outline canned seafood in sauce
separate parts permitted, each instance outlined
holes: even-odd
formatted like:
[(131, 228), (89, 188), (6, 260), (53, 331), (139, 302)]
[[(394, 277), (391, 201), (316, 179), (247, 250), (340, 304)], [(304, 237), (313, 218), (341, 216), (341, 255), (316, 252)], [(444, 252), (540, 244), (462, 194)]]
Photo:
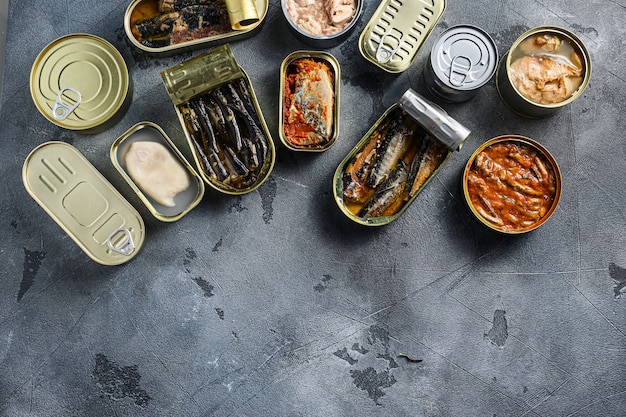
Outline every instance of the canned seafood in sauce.
[(408, 69), (416, 58), (417, 53), (434, 28), (446, 8), (446, 0), (383, 0), (374, 13), (359, 38), (358, 44), (361, 55), (367, 60), (386, 71), (392, 73), (399, 73)]
[(449, 28), (438, 37), (433, 46), (429, 57), (426, 61), (426, 67), (424, 75), (427, 88), (435, 96), (445, 101), (452, 102), (462, 102), (470, 99), (477, 93), (478, 89), (489, 81), (495, 73), (498, 61), (498, 53), (495, 43), (489, 34), (478, 27), (467, 25), (460, 25)]
[(591, 76), (592, 66), (589, 53), (578, 37), (565, 29), (552, 26), (545, 26), (531, 29), (520, 36), (500, 62), (496, 74), (496, 85), (501, 99), (512, 111), (524, 117), (535, 118), (551, 116), (581, 96), (588, 84)]
[(330, 148), (337, 139), (339, 131), (340, 73), (339, 62), (329, 53), (318, 51), (297, 51), (288, 55), (283, 61), (281, 68), (279, 107), (279, 137), (281, 141), (288, 149), (296, 151), (321, 152)]
[(126, 64), (118, 50), (105, 40), (94, 35), (86, 34), (73, 34), (56, 39), (45, 47), (37, 57), (31, 70), (30, 79), (31, 96), (37, 108), (45, 118), (58, 126), (81, 133), (96, 133), (107, 129), (119, 121), (129, 106), (132, 98), (131, 89), (131, 82)]
[(444, 165), (453, 151), (460, 148), (470, 132), (442, 110), (409, 89), (402, 97), (400, 101), (389, 108), (370, 129), (336, 169), (333, 180), (334, 196), (339, 209), (350, 219), (356, 223), (368, 226), (379, 226), (389, 224), (400, 216)]
[(112, 144), (110, 154), (113, 164), (133, 190), (148, 208), (155, 218), (165, 222), (172, 222), (181, 218), (200, 202), (204, 194), (205, 188), (202, 180), (160, 127), (152, 122), (140, 122), (129, 129)]

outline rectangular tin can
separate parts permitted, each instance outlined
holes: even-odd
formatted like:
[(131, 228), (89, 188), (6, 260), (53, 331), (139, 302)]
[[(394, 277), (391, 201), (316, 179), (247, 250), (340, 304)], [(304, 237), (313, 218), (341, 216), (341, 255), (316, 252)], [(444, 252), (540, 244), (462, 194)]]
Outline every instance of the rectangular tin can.
[(446, 9), (446, 0), (382, 0), (375, 12), (360, 35), (358, 44), (361, 55), (368, 61), (390, 73), (399, 73), (408, 69), (414, 61), (418, 52), (425, 41), (429, 36)]
[[(592, 69), (592, 65), (589, 53), (585, 46), (579, 38), (568, 30), (554, 26), (541, 26), (527, 31), (516, 40), (506, 54), (500, 61), (496, 74), (496, 87), (503, 102), (514, 112), (524, 117), (531, 118), (541, 118), (553, 115), (582, 95), (590, 80)], [(555, 55), (559, 55), (553, 60), (558, 66), (563, 59), (570, 62), (560, 67), (566, 69), (570, 67), (576, 76), (563, 76), (555, 78), (539, 78), (535, 81), (529, 78), (525, 80), (518, 75), (522, 59), (541, 59), (550, 58)], [(550, 86), (550, 91), (537, 88), (533, 89), (528, 88), (540, 82), (546, 86)], [(573, 91), (569, 91), (570, 80), (580, 78), (579, 82)], [(524, 80), (524, 92), (516, 87), (515, 79)], [(535, 74), (531, 77), (536, 79), (539, 66), (535, 61), (533, 65)], [(560, 69), (551, 73), (563, 73)], [(567, 50), (561, 55), (560, 48)], [(565, 97), (559, 100), (553, 98)], [(559, 41), (550, 42), (555, 39)], [(558, 85), (558, 89), (553, 87)]]
[[(316, 152), (322, 152), (330, 148), (336, 141), (339, 133), (340, 91), (340, 69), (339, 64), (335, 57), (328, 53), (321, 51), (297, 51), (288, 55), (283, 61), (280, 68), (279, 107), (278, 127), (279, 137), (284, 146), (293, 151)], [(287, 133), (285, 125), (290, 123), (284, 119), (290, 114), (287, 105), (289, 95), (298, 96), (293, 100), (300, 102), (299, 108), (294, 111), (302, 116), (302, 120), (310, 134), (297, 140)], [(295, 73), (294, 65), (299, 62), (307, 63), (320, 66), (311, 70), (310, 75), (301, 81), (298, 94), (290, 89), (298, 90), (298, 85), (291, 86), (292, 82), (288, 81), (289, 76)], [(327, 96), (332, 92), (332, 100), (331, 109), (316, 110), (317, 106), (310, 103), (320, 103), (320, 97)], [(325, 124), (320, 121), (329, 112), (331, 116), (331, 124), (330, 128), (319, 126)], [(321, 85), (321, 79), (331, 78), (332, 86)], [(307, 138), (319, 138), (323, 135), (322, 139), (316, 140)], [(296, 103), (291, 102), (292, 105), (298, 107)], [(319, 71), (325, 72), (320, 76)], [(300, 81), (294, 80), (294, 84)], [(306, 122), (313, 119), (313, 122)]]
[(64, 142), (52, 141), (40, 145), (31, 151), (23, 164), (22, 177), (25, 188), (33, 198), (92, 260), (104, 265), (118, 265), (129, 261), (136, 255), (142, 246), (145, 238), (145, 228), (143, 220), (140, 215), (88, 160), (74, 147)]
[(364, 226), (378, 226), (387, 225), (401, 216), (424, 188), (446, 163), (453, 151), (460, 149), (470, 132), (436, 105), (424, 99), (409, 88), (398, 102), (388, 108), (337, 167), (333, 179), (333, 192), (338, 208), (351, 220)]
[[(110, 151), (110, 156), (114, 166), (145, 205), (154, 217), (163, 222), (173, 222), (184, 216), (200, 202), (205, 192), (204, 182), (187, 161), (161, 127), (151, 122), (141, 122), (136, 124), (119, 137), (112, 145)], [(154, 196), (156, 187), (161, 194), (158, 198)], [(168, 167), (174, 172), (165, 172), (160, 170)], [(131, 159), (129, 152), (133, 152), (138, 157)], [(146, 179), (137, 178), (138, 175), (145, 175)], [(133, 166), (133, 161), (142, 161)], [(158, 153), (154, 151), (156, 145)]]
[(248, 76), (237, 63), (229, 45), (225, 44), (189, 60), (161, 72), (161, 76), (172, 102), (186, 137), (200, 175), (207, 184), (216, 190), (226, 194), (241, 195), (255, 190), (269, 177), (275, 162), (275, 147)]
[[(269, 0), (225, 0), (224, 4), (227, 14), (220, 25), (220, 29), (204, 32), (203, 36), (196, 39), (190, 39), (177, 43), (170, 43), (165, 40), (166, 44), (143, 39), (139, 32), (137, 24), (141, 25), (148, 19), (157, 19), (165, 14), (159, 11), (159, 0), (133, 0), (126, 9), (124, 20), (124, 29), (129, 40), (134, 46), (143, 51), (158, 56), (167, 56), (197, 49), (215, 46), (225, 43), (245, 39), (254, 35), (262, 28), (268, 11)], [(164, 3), (174, 3), (172, 0)]]

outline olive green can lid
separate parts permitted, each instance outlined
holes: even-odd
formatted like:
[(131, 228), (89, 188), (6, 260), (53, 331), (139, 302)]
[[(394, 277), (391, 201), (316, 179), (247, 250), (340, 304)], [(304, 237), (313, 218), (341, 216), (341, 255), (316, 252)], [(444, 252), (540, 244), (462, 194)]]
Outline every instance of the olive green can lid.
[(139, 214), (88, 160), (73, 146), (61, 141), (50, 141), (42, 144), (33, 149), (24, 162), (22, 173), (24, 186), (33, 199), (47, 212), (89, 257), (100, 264), (112, 266), (127, 262), (137, 254), (142, 246), (145, 238), (145, 228), (143, 220)]
[(58, 38), (46, 46), (38, 55), (31, 70), (30, 81), (31, 94), (36, 107), (50, 122), (67, 129), (79, 131), (97, 128), (114, 117), (123, 108), (129, 89), (129, 78), (127, 66), (118, 50), (106, 40), (91, 34), (72, 34)]

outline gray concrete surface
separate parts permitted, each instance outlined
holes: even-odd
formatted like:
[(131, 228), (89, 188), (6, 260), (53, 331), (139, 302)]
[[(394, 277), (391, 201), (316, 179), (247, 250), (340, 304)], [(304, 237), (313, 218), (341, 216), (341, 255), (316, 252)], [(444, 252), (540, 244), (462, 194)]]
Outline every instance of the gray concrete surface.
[[(242, 196), (229, 196), (208, 190), (200, 205), (178, 222), (167, 224), (153, 219), (111, 164), (108, 153), (113, 140), (138, 121), (156, 121), (189, 158), (182, 131), (158, 73), (203, 51), (199, 50), (165, 58), (149, 57), (128, 43), (121, 24), (129, 0), (10, 1), (0, 128), (0, 228), (0, 416), (521, 416), (626, 416), (626, 250), (625, 77), (626, 6), (622, 0), (580, 1), (449, 1), (443, 17), (409, 71), (391, 76), (361, 59), (356, 40), (378, 4), (368, 0), (356, 31), (343, 44), (328, 50), (338, 58), (342, 69), (341, 134), (335, 146), (323, 154), (296, 154), (279, 146), (277, 131), (279, 65), (289, 52), (309, 48), (292, 38), (276, 0), (272, 0), (264, 27), (255, 37), (230, 44), (239, 63), (248, 72), (279, 151), (274, 171), (262, 188)], [(447, 27), (462, 23), (478, 25), (492, 34), (502, 54), (524, 30), (541, 25), (559, 25), (579, 35), (590, 51), (594, 67), (592, 80), (583, 96), (557, 115), (543, 120), (528, 120), (511, 113), (499, 99), (493, 79), (468, 103), (441, 106), (473, 131), (469, 139), (400, 219), (384, 228), (363, 228), (341, 215), (332, 197), (331, 180), (335, 168), (376, 119), (410, 87), (426, 95), (421, 72), (434, 38)], [(74, 144), (142, 214), (148, 228), (145, 246), (131, 262), (117, 267), (101, 266), (90, 260), (25, 191), (21, 178), (22, 163), (33, 147), (54, 139)], [(61, 34), (94, 33), (112, 42), (126, 59), (135, 87), (132, 104), (124, 118), (110, 130), (96, 135), (79, 135), (52, 125), (36, 110), (29, 93), (29, 71), (38, 52)], [(541, 228), (524, 236), (506, 237), (491, 232), (475, 222), (464, 207), (459, 186), (461, 169), (475, 148), (493, 136), (515, 133), (538, 139), (553, 153), (563, 172), (563, 196), (556, 214)]]

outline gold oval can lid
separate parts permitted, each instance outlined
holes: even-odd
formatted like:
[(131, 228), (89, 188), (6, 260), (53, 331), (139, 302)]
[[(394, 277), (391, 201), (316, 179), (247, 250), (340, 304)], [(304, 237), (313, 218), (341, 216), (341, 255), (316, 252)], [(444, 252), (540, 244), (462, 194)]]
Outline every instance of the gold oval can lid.
[(63, 128), (78, 131), (93, 129), (112, 119), (123, 108), (129, 89), (129, 77), (126, 63), (117, 49), (104, 39), (91, 34), (72, 34), (58, 38), (46, 46), (38, 55), (31, 70), (30, 87), (32, 98), (39, 111), (51, 122)]
[(363, 57), (384, 70), (391, 73), (400, 73), (409, 68), (413, 62), (419, 50), (432, 31), (445, 10), (447, 0), (407, 0), (401, 2), (397, 0), (383, 0), (376, 10), (360, 36), (358, 46)]
[(92, 260), (104, 265), (117, 265), (127, 262), (137, 254), (145, 240), (145, 228), (143, 220), (139, 214), (88, 160), (74, 147), (64, 142), (52, 141), (37, 146), (27, 157), (23, 166), (22, 177), (25, 188), (33, 198), (61, 227)]

